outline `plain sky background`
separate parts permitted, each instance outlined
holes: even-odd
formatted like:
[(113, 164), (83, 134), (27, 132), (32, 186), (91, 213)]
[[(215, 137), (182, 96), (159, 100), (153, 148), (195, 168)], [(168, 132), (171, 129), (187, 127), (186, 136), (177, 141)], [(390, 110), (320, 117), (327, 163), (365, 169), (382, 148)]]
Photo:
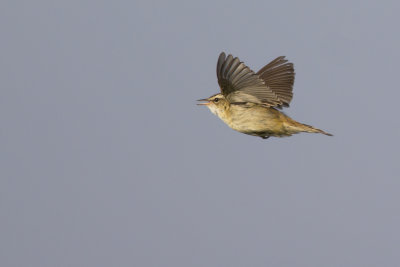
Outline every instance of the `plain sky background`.
[[(400, 5), (398, 1), (31, 1), (14, 1), (2, 0), (0, 7), (0, 267), (105, 266), (170, 267), (224, 266), (381, 267), (400, 265), (400, 204), (399, 117)], [(196, 100), (218, 92), (215, 70), (217, 58), (221, 50), (237, 56), (255, 71), (277, 56), (284, 55), (295, 64), (296, 78), (292, 105), (284, 111), (295, 119), (333, 133), (335, 137), (313, 134), (301, 134), (287, 138), (272, 138), (264, 140), (234, 132), (204, 107), (195, 106)]]

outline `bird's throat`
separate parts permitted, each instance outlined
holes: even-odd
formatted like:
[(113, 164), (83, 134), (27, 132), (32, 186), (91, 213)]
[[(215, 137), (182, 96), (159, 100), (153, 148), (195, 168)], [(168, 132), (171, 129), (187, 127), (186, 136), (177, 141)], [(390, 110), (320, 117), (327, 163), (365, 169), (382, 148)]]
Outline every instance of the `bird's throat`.
[(229, 106), (220, 106), (218, 107), (214, 105), (209, 105), (208, 107), (212, 113), (219, 117), (220, 119), (226, 123), (226, 124), (231, 125), (231, 118), (229, 108)]

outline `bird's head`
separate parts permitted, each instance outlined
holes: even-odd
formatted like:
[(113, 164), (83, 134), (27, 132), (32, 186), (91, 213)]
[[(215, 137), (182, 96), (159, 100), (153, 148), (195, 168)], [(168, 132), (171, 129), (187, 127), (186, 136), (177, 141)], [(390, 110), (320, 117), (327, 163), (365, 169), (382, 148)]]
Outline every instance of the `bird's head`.
[(212, 113), (220, 117), (224, 117), (227, 109), (228, 109), (229, 105), (229, 103), (226, 99), (222, 94), (218, 93), (208, 98), (197, 100), (200, 101), (206, 101), (203, 103), (198, 103), (198, 105), (204, 105), (208, 107)]

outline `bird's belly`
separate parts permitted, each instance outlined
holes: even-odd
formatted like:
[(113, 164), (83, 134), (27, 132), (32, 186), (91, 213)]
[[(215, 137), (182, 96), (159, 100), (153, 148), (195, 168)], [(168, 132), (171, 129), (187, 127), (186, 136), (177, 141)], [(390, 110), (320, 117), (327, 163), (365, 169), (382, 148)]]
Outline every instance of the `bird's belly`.
[(267, 108), (250, 108), (246, 109), (243, 109), (239, 112), (234, 112), (231, 117), (232, 118), (229, 126), (233, 129), (242, 133), (259, 136), (280, 136), (285, 135), (283, 125), (283, 121), (278, 111)]

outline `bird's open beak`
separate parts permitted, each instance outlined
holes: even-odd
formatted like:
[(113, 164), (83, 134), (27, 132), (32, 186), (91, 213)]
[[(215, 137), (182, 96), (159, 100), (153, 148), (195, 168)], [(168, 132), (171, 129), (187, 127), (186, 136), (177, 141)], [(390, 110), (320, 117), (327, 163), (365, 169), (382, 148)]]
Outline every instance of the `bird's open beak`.
[(208, 101), (204, 103), (199, 103), (196, 105), (209, 105), (210, 103), (208, 99), (200, 99), (196, 101)]

